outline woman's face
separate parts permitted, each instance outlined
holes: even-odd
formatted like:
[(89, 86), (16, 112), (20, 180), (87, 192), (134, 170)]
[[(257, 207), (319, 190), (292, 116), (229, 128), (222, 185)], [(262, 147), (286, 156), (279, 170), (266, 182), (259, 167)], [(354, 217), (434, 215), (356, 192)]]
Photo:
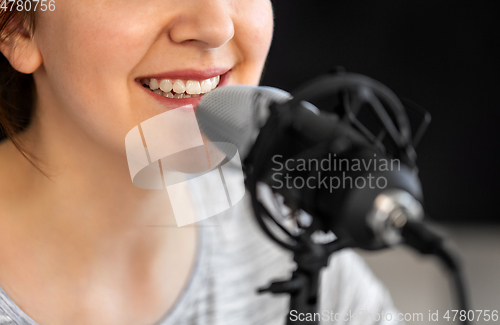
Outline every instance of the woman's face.
[[(54, 11), (37, 12), (35, 39), (43, 59), (42, 67), (34, 73), (39, 106), (43, 111), (39, 116), (74, 131), (82, 131), (101, 143), (123, 152), (125, 136), (130, 129), (141, 122), (164, 111), (188, 104), (196, 105), (200, 98), (196, 93), (209, 91), (219, 78), (220, 86), (235, 84), (258, 84), (272, 38), (273, 22), (271, 0), (86, 0), (56, 0)], [(156, 88), (155, 81), (164, 91), (155, 93), (142, 85), (149, 82), (152, 89)], [(183, 84), (187, 89), (182, 96), (182, 88)], [(168, 97), (191, 97), (195, 98), (170, 98)]]

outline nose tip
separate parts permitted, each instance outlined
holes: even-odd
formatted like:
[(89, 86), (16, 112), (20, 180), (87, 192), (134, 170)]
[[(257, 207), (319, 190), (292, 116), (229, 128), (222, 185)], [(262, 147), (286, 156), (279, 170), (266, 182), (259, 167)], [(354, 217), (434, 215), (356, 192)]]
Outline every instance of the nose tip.
[(225, 0), (216, 0), (214, 1), (200, 1), (200, 6), (192, 6), (189, 11), (184, 10), (181, 16), (176, 19), (171, 27), (169, 34), (172, 41), (178, 43), (188, 42), (187, 41), (199, 44), (204, 47), (209, 48), (217, 48), (221, 47), (233, 38), (235, 29), (232, 18)]

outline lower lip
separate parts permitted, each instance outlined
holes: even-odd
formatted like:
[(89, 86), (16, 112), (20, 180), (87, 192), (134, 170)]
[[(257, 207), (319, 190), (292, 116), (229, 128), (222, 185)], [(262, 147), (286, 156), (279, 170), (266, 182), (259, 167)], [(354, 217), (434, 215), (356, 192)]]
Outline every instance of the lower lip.
[[(168, 98), (161, 95), (155, 93), (142, 85), (138, 79), (137, 81), (138, 85), (145, 91), (155, 98), (157, 100), (164, 106), (169, 110), (188, 105), (193, 105), (194, 110), (204, 95), (194, 98), (190, 98), (178, 99)], [(220, 80), (219, 84), (217, 88), (221, 87), (227, 84), (228, 80), (228, 76), (229, 72), (228, 72), (220, 76)]]

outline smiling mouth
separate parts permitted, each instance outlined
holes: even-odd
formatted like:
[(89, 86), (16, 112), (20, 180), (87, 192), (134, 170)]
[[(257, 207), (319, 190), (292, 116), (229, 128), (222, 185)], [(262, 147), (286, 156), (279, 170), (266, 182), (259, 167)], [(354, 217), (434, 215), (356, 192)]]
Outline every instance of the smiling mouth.
[(140, 79), (140, 81), (143, 86), (156, 94), (169, 98), (177, 99), (196, 98), (201, 96), (215, 89), (219, 85), (221, 76), (220, 75), (208, 79), (200, 80), (165, 79), (147, 78)]

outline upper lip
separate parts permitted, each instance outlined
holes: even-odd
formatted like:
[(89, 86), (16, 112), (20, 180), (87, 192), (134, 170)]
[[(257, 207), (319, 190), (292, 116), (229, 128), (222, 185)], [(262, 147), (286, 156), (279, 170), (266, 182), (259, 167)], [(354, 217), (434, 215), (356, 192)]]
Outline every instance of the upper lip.
[(138, 80), (155, 78), (156, 79), (172, 79), (195, 80), (203, 80), (218, 76), (226, 73), (231, 69), (225, 68), (213, 68), (215, 69), (202, 70), (204, 71), (192, 69), (179, 70), (155, 74), (144, 76), (137, 78)]

